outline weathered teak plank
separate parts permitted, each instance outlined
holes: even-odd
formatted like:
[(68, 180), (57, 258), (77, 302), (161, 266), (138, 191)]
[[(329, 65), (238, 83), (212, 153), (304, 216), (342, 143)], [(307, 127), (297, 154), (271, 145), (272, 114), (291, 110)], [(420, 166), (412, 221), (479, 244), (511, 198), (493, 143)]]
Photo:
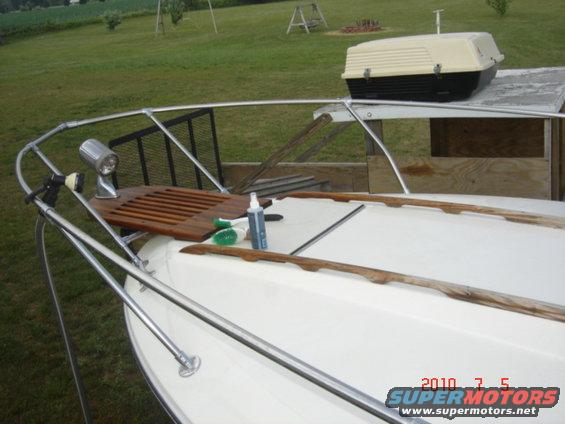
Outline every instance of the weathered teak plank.
[(498, 216), (512, 222), (536, 225), (553, 228), (565, 229), (565, 218), (535, 214), (500, 208), (473, 205), (441, 201), (378, 195), (367, 194), (345, 193), (307, 192), (295, 192), (281, 197), (307, 198), (330, 199), (336, 201), (347, 202), (352, 201), (373, 202), (382, 203), (389, 207), (415, 206), (439, 209), (446, 213), (455, 214), (459, 214), (463, 212), (467, 212), (485, 215)]
[[(163, 186), (142, 186), (123, 189), (119, 190), (120, 197), (113, 199), (91, 199), (92, 206), (101, 213), (103, 218), (111, 224), (133, 230), (138, 230), (170, 236), (183, 240), (202, 241), (209, 237), (216, 229), (213, 225), (212, 221), (214, 217), (233, 219), (243, 216), (249, 206), (249, 197), (175, 187)], [(271, 201), (267, 199), (259, 199), (263, 207), (270, 205)]]
[(281, 263), (292, 263), (307, 271), (317, 271), (321, 269), (325, 269), (358, 275), (363, 277), (372, 282), (381, 284), (396, 282), (437, 290), (452, 298), (473, 303), (489, 306), (558, 321), (565, 322), (565, 307), (525, 298), (472, 287), (460, 284), (446, 282), (378, 269), (319, 259), (301, 257), (265, 251), (203, 244), (195, 244), (181, 249), (182, 253), (202, 255), (203, 254), (213, 254), (236, 257), (253, 262), (258, 260)]

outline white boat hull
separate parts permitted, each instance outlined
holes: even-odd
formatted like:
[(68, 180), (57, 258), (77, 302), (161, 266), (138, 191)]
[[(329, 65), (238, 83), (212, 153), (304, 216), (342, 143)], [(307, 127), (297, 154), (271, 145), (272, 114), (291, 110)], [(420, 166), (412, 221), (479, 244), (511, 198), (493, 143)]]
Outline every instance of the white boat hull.
[[(139, 252), (159, 280), (236, 324), (323, 371), (382, 401), (393, 386), (421, 386), (423, 378), (457, 378), (457, 386), (474, 386), (479, 376), (486, 386), (500, 386), (501, 378), (508, 378), (511, 386), (565, 386), (565, 325), (560, 322), (448, 298), (440, 292), (394, 283), (379, 286), (358, 276), (330, 271), (308, 272), (293, 265), (262, 262), (249, 263), (237, 258), (189, 255), (178, 251), (189, 243), (157, 235)], [(302, 250), (299, 255), (389, 270), (507, 293), (561, 305), (565, 304), (565, 231), (531, 225), (512, 223), (495, 217), (451, 215), (435, 210), (407, 207), (396, 209), (377, 204), (369, 205), (321, 239)], [(199, 423), (334, 423), (377, 422), (375, 418), (238, 343), (149, 290), (140, 291), (138, 282), (128, 277), (125, 289), (187, 354), (200, 356), (201, 368), (190, 378), (179, 377), (177, 362), (127, 308), (126, 320), (134, 351), (147, 378), (172, 415), (179, 421)], [(270, 207), (286, 216), (282, 223), (268, 223), (267, 230), (272, 250), (288, 254), (322, 228), (359, 206), (354, 203), (341, 204), (327, 200), (288, 199)], [(555, 202), (470, 196), (435, 196), (436, 199), (489, 205), (565, 217), (565, 205)], [(540, 411), (539, 418), (520, 418), (520, 423), (565, 423), (565, 408), (558, 406)], [(464, 418), (465, 422), (515, 423), (512, 418)], [(431, 422), (444, 422), (443, 418), (425, 418)]]

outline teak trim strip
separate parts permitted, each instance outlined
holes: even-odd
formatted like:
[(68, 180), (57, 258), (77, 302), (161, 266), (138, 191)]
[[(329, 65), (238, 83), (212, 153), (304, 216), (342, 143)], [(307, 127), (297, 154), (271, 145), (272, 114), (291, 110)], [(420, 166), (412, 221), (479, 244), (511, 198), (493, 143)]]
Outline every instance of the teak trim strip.
[(292, 263), (307, 271), (317, 271), (321, 269), (325, 269), (359, 275), (374, 283), (384, 284), (391, 282), (398, 282), (414, 286), (429, 288), (439, 291), (452, 298), (473, 303), (489, 306), (558, 321), (565, 322), (565, 307), (525, 298), (467, 286), (404, 274), (337, 262), (289, 255), (265, 251), (204, 244), (195, 244), (181, 249), (181, 253), (201, 255), (206, 254), (212, 254), (236, 257), (253, 262), (260, 260), (281, 263)]
[(431, 200), (389, 196), (366, 194), (335, 193), (321, 192), (295, 192), (278, 197), (281, 199), (286, 197), (303, 198), (329, 199), (341, 202), (358, 201), (382, 203), (389, 207), (415, 206), (439, 209), (446, 213), (453, 214), (459, 214), (463, 212), (469, 212), (478, 214), (502, 217), (508, 221), (519, 223), (543, 226), (552, 228), (565, 229), (565, 218), (538, 214), (532, 214), (514, 210), (492, 207), (474, 205)]

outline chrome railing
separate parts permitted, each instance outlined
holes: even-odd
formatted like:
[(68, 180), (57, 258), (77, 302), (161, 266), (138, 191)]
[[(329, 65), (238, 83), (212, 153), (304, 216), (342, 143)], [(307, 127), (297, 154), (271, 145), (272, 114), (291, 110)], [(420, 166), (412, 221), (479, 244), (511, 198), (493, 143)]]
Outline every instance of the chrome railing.
[[(73, 191), (74, 195), (81, 204), (111, 236), (115, 243), (125, 252), (131, 263), (77, 227), (57, 213), (55, 209), (37, 197), (31, 198), (40, 213), (37, 233), (39, 254), (47, 283), (49, 287), (56, 310), (60, 311), (60, 307), (47, 261), (43, 236), (45, 220), (54, 225), (106, 282), (125, 304), (171, 353), (181, 366), (180, 376), (189, 376), (198, 370), (200, 359), (196, 356), (188, 356), (145, 312), (129, 295), (91, 252), (95, 251), (125, 271), (129, 275), (179, 307), (253, 350), (350, 403), (385, 421), (393, 423), (409, 423), (424, 422), (420, 419), (401, 417), (397, 410), (386, 407), (381, 401), (316, 368), (217, 314), (158, 280), (145, 270), (143, 262), (129, 247), (127, 241), (118, 235), (81, 194)], [(143, 109), (82, 120), (63, 123), (26, 145), (18, 154), (16, 161), (16, 176), (26, 196), (33, 193), (22, 174), (22, 160), (30, 152), (34, 153), (47, 167), (51, 172), (59, 174), (59, 170), (40, 149), (40, 145), (61, 132), (101, 122), (143, 115), (147, 117), (161, 129), (193, 164), (222, 192), (228, 192), (213, 176), (164, 126), (154, 115), (159, 113), (207, 108), (218, 108), (287, 105), (342, 105), (353, 117), (384, 153), (404, 193), (408, 194), (409, 190), (394, 159), (382, 141), (371, 129), (354, 109), (352, 105), (382, 105), (491, 112), (542, 118), (565, 118), (565, 114), (490, 107), (469, 106), (435, 103), (376, 100), (332, 99), (301, 99), (297, 100), (268, 100), (197, 104)], [(90, 423), (90, 416), (78, 367), (66, 330), (62, 314), (58, 314), (59, 322), (64, 339), (80, 399), (85, 421)]]

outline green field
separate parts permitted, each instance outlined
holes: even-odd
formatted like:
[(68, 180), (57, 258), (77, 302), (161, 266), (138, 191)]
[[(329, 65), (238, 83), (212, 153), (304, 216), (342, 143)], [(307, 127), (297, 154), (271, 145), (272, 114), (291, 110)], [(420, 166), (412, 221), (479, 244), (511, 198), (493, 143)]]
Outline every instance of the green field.
[(18, 36), (53, 31), (67, 28), (80, 26), (88, 23), (101, 22), (101, 17), (106, 10), (118, 10), (125, 16), (130, 16), (155, 13), (156, 4), (155, 0), (107, 0), (103, 2), (92, 1), (83, 5), (75, 5), (67, 7), (59, 6), (20, 12), (18, 11), (0, 15), (0, 34), (10, 39), (14, 36)]
[[(0, 46), (0, 176), (3, 189), (0, 264), (1, 287), (0, 296), (0, 422), (78, 422), (80, 412), (46, 290), (37, 266), (33, 236), (34, 208), (24, 206), (21, 192), (14, 179), (14, 160), (18, 150), (29, 141), (64, 121), (143, 107), (213, 101), (303, 97), (336, 97), (346, 95), (346, 87), (341, 78), (347, 46), (375, 38), (432, 32), (434, 27), (433, 9), (445, 8), (443, 31), (490, 31), (506, 56), (502, 68), (565, 66), (565, 3), (561, 0), (513, 0), (508, 16), (501, 19), (480, 0), (406, 0), (394, 2), (382, 0), (358, 0), (347, 4), (338, 0), (320, 0), (332, 31), (364, 17), (377, 18), (387, 30), (375, 35), (345, 36), (327, 35), (321, 30), (310, 35), (298, 33), (284, 35), (295, 2), (284, 2), (216, 10), (220, 34), (214, 35), (207, 11), (190, 12), (176, 29), (167, 24), (166, 36), (154, 37), (154, 19), (150, 16), (128, 19), (112, 33), (99, 24), (26, 38)], [(54, 231), (49, 230), (48, 243), (58, 287), (76, 344), (95, 418), (102, 422), (167, 422), (167, 417), (149, 392), (132, 359), (124, 327), (121, 307), (113, 295)], [(230, 110), (216, 113), (222, 160), (261, 160), (311, 119), (311, 108), (280, 107), (263, 110), (247, 109), (242, 115)], [(140, 119), (128, 123), (118, 122), (67, 132), (55, 138), (46, 151), (66, 173), (81, 168), (76, 149), (85, 137), (96, 136), (104, 141), (149, 123)], [(427, 151), (425, 124), (419, 121), (385, 124), (385, 138), (396, 154)], [(317, 160), (363, 161), (362, 133), (354, 129), (321, 153)], [(59, 204), (62, 213), (95, 234), (100, 234), (64, 193)], [(35, 184), (47, 172), (35, 162), (27, 161), (26, 170)]]
[[(72, 28), (94, 23), (102, 22), (102, 17), (105, 12), (110, 10), (120, 12), (123, 18), (128, 17), (156, 14), (157, 0), (92, 0), (84, 4), (76, 4), (68, 7), (60, 6), (54, 6), (46, 8), (37, 8), (27, 11), (15, 11), (10, 13), (0, 14), (0, 36), (4, 37), (9, 40), (20, 37)], [(228, 7), (253, 2), (253, 0), (211, 0), (214, 8)], [(191, 0), (190, 9), (195, 10), (205, 9), (209, 8), (207, 0)]]

